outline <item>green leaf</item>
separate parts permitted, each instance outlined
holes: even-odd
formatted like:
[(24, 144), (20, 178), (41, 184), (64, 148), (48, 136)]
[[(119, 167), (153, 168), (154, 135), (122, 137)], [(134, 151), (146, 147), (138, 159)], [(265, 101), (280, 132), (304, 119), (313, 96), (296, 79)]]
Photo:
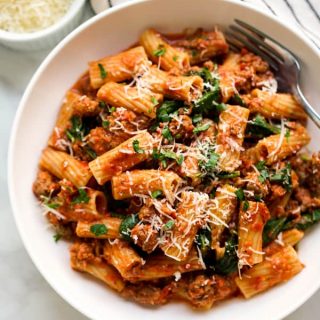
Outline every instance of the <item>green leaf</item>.
[(235, 94), (233, 97), (232, 96), (228, 102), (229, 104), (233, 104), (238, 105), (244, 107), (246, 106), (244, 102), (239, 94)]
[(159, 103), (157, 99), (153, 96), (151, 98), (151, 103), (152, 101), (153, 105), (157, 105)]
[(153, 55), (157, 57), (163, 56), (166, 52), (166, 48), (162, 45), (159, 45), (158, 49), (153, 52)]
[(70, 119), (71, 123), (71, 128), (69, 129), (67, 129), (66, 134), (69, 140), (73, 143), (77, 140), (78, 140), (82, 141), (84, 137), (84, 130), (82, 122), (82, 119), (78, 116), (74, 116)]
[(73, 204), (88, 203), (90, 199), (90, 198), (85, 190), (86, 189), (80, 188), (78, 190), (78, 194), (77, 196), (73, 198), (72, 203)]
[(197, 134), (201, 132), (205, 131), (209, 129), (210, 125), (209, 123), (206, 124), (198, 126), (197, 127), (193, 129), (193, 133)]
[(163, 150), (159, 152), (155, 149), (154, 149), (152, 154), (153, 158), (153, 159), (166, 162), (166, 158), (169, 159), (175, 160), (177, 163), (177, 164), (181, 165), (184, 159), (183, 155), (178, 155), (172, 151), (165, 151)]
[(100, 76), (103, 80), (104, 79), (107, 77), (107, 73), (106, 70), (105, 70), (103, 65), (99, 63), (98, 65), (100, 72)]
[(210, 249), (211, 247), (211, 231), (207, 229), (200, 229), (195, 238), (195, 243), (201, 251), (202, 255), (206, 255)]
[(246, 134), (253, 137), (262, 138), (268, 136), (272, 134), (279, 134), (281, 130), (280, 129), (280, 128), (274, 125), (269, 124), (262, 115), (257, 115), (253, 120), (249, 121), (248, 120), (248, 125), (246, 130)]
[(91, 159), (94, 159), (98, 156), (97, 155), (93, 149), (88, 146), (84, 147), (85, 152), (88, 154)]
[(291, 169), (291, 164), (289, 163), (288, 162), (284, 168), (274, 174), (270, 176), (270, 181), (279, 183), (288, 191), (290, 191), (292, 188)]
[(240, 188), (236, 190), (235, 193), (238, 199), (238, 200), (242, 201), (245, 200), (245, 197), (243, 189)]
[(305, 230), (309, 228), (316, 223), (320, 221), (320, 209), (317, 209), (310, 213), (302, 214), (300, 219), (296, 222), (290, 221), (285, 224), (284, 229), (298, 228), (300, 230)]
[(177, 56), (173, 56), (173, 61), (176, 61), (174, 62), (178, 61), (179, 57)]
[(139, 143), (139, 141), (138, 140), (134, 140), (132, 144), (133, 146), (133, 148), (136, 153), (143, 154), (144, 152), (144, 150), (140, 148)]
[(249, 208), (249, 202), (246, 200), (243, 201), (242, 210), (246, 212)]
[(195, 114), (192, 118), (193, 125), (194, 124), (196, 124), (202, 121), (203, 118), (201, 114)]
[(108, 128), (110, 124), (110, 121), (106, 120), (103, 120), (102, 123), (102, 127), (104, 128)]
[(125, 218), (122, 221), (120, 225), (119, 231), (122, 237), (126, 240), (130, 241), (131, 239), (131, 231), (134, 227), (139, 221), (138, 216), (137, 214), (132, 214), (130, 215), (129, 215)]
[(284, 226), (287, 219), (286, 217), (281, 217), (283, 218), (276, 218), (268, 220), (264, 227), (263, 234), (263, 244), (265, 245), (276, 239), (278, 235), (282, 230)]
[(217, 261), (214, 267), (215, 272), (219, 273), (220, 274), (227, 275), (237, 270), (238, 262), (238, 258), (236, 249), (237, 243), (237, 237), (233, 234), (230, 239), (225, 243), (225, 251), (224, 255), (221, 259)]
[(90, 227), (90, 232), (96, 236), (98, 237), (102, 235), (107, 234), (108, 230), (106, 226), (103, 224), (95, 224), (91, 226)]
[(60, 207), (61, 205), (58, 203), (47, 203), (45, 204), (48, 208), (55, 209), (56, 209)]
[(236, 172), (227, 173), (229, 172), (223, 172), (217, 173), (217, 177), (219, 177), (221, 179), (231, 179), (236, 178), (240, 176), (240, 172), (238, 171), (234, 171)]
[(170, 142), (174, 141), (173, 140), (173, 137), (168, 127), (169, 126), (165, 126), (162, 131), (162, 136)]
[(178, 110), (179, 108), (183, 106), (183, 102), (179, 101), (170, 101), (166, 100), (168, 101), (164, 101), (161, 105), (157, 110), (157, 120), (160, 122), (166, 122), (170, 121), (172, 117), (171, 114), (172, 114)]
[(208, 161), (202, 161), (204, 160), (199, 161), (199, 168), (207, 173), (212, 173), (215, 169), (218, 163), (220, 156), (220, 155), (212, 151), (208, 153)]
[(156, 198), (162, 195), (162, 191), (160, 190), (156, 190), (152, 192), (151, 193), (151, 197), (155, 199)]
[(62, 235), (58, 233), (57, 233), (53, 235), (54, 241), (57, 243), (62, 237)]
[(265, 164), (265, 161), (259, 161), (255, 166), (257, 170), (258, 170), (260, 174), (258, 178), (258, 179), (261, 183), (265, 183), (266, 181), (269, 177), (269, 171)]
[(164, 226), (163, 228), (165, 231), (170, 230), (172, 229), (175, 223), (174, 220), (169, 220)]

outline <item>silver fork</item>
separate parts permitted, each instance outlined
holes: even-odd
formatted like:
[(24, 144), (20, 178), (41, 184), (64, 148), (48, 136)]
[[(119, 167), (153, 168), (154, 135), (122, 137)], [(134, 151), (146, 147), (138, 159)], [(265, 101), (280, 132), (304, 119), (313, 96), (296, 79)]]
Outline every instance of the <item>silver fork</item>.
[(301, 66), (299, 60), (292, 52), (277, 41), (258, 29), (240, 20), (235, 19), (236, 25), (231, 25), (229, 30), (226, 33), (228, 43), (233, 50), (237, 51), (244, 47), (262, 57), (269, 64), (270, 68), (274, 71), (278, 86), (281, 91), (293, 93), (296, 98), (300, 101), (306, 112), (319, 129), (320, 127), (320, 116), (310, 104), (302, 93), (299, 82), (301, 70)]

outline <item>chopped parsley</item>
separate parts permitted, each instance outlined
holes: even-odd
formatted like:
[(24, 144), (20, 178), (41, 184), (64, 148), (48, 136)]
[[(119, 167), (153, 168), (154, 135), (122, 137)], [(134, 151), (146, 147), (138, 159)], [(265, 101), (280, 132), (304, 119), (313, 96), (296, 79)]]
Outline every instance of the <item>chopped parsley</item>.
[(107, 234), (108, 231), (107, 227), (103, 224), (95, 224), (91, 226), (90, 227), (90, 232), (96, 236), (97, 236), (97, 237), (102, 235)]
[(165, 224), (163, 229), (166, 230), (171, 230), (173, 227), (175, 223), (174, 220), (170, 220)]
[(107, 73), (102, 64), (99, 63), (98, 65), (100, 72), (100, 76), (103, 80), (104, 79), (107, 77)]
[(151, 98), (151, 103), (152, 101), (153, 105), (157, 105), (159, 103), (157, 99), (153, 96)]
[(269, 177), (269, 171), (265, 164), (265, 161), (259, 161), (255, 166), (257, 170), (258, 170), (260, 174), (258, 178), (258, 179), (261, 183), (265, 183), (266, 181)]
[(53, 238), (56, 243), (62, 238), (62, 235), (58, 233), (57, 233), (53, 235)]
[(173, 61), (177, 62), (179, 58), (178, 56), (173, 56)]
[(136, 214), (133, 214), (126, 216), (122, 221), (120, 225), (119, 231), (121, 235), (125, 240), (130, 241), (131, 239), (131, 231), (134, 227), (139, 221), (138, 215)]
[(192, 119), (193, 124), (196, 124), (202, 121), (203, 119), (202, 115), (200, 114), (195, 114), (192, 118)]
[(159, 153), (155, 148), (152, 153), (153, 159), (161, 161), (162, 164), (165, 168), (167, 165), (166, 159), (170, 159), (175, 160), (178, 165), (181, 165), (184, 159), (183, 155), (178, 155), (172, 151), (167, 151), (161, 150)]
[(169, 126), (165, 126), (162, 130), (162, 136), (170, 142), (174, 141), (173, 140), (173, 137), (168, 127)]
[(197, 134), (198, 133), (205, 131), (209, 129), (210, 125), (209, 123), (206, 124), (198, 126), (197, 127), (193, 129), (193, 133)]
[(90, 198), (84, 188), (79, 188), (78, 190), (78, 194), (77, 196), (73, 198), (72, 203), (72, 204), (76, 204), (87, 203), (89, 202)]
[(242, 208), (242, 210), (246, 212), (249, 208), (249, 203), (246, 199), (243, 203)]
[(77, 140), (78, 140), (82, 141), (84, 137), (84, 129), (83, 125), (82, 120), (79, 116), (73, 116), (71, 119), (71, 128), (66, 130), (66, 134), (68, 139), (73, 143)]
[(243, 201), (245, 200), (245, 197), (243, 189), (240, 188), (236, 190), (235, 193), (238, 199), (238, 200)]
[(290, 135), (291, 133), (289, 129), (287, 129), (285, 135), (285, 139), (286, 137), (287, 141), (289, 141)]
[(161, 57), (162, 56), (166, 53), (166, 49), (163, 45), (159, 45), (158, 49), (153, 52), (153, 55), (157, 57)]
[(290, 191), (292, 188), (291, 169), (291, 164), (289, 163), (287, 163), (285, 167), (274, 174), (270, 176), (270, 181), (279, 183), (288, 191)]
[(108, 128), (110, 124), (110, 121), (106, 120), (103, 120), (102, 123), (102, 127), (104, 128)]
[(165, 100), (157, 110), (157, 120), (160, 122), (166, 122), (170, 121), (172, 117), (171, 115), (175, 113), (179, 108), (183, 106), (183, 103), (180, 101), (170, 101), (167, 100), (166, 102)]
[(155, 199), (162, 195), (162, 191), (160, 190), (156, 190), (152, 192), (151, 191), (151, 196), (154, 200)]
[(138, 140), (134, 140), (132, 144), (133, 146), (133, 148), (136, 153), (143, 154), (144, 152), (144, 150), (140, 148), (139, 143), (139, 141)]
[(206, 161), (202, 161), (204, 160), (199, 161), (199, 168), (203, 171), (207, 172), (208, 173), (212, 173), (216, 167), (218, 163), (220, 156), (220, 155), (212, 151), (208, 153), (208, 160)]

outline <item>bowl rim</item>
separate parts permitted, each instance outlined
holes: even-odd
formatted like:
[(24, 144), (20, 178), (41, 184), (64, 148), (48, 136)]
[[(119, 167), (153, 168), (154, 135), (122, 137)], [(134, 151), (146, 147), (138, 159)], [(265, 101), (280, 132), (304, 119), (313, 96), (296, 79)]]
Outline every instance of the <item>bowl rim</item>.
[[(59, 288), (55, 281), (47, 277), (47, 270), (41, 267), (38, 261), (39, 257), (34, 253), (30, 244), (24, 227), (19, 219), (18, 207), (15, 202), (14, 188), (15, 184), (13, 177), (14, 164), (14, 156), (15, 142), (17, 138), (18, 126), (21, 120), (24, 107), (33, 89), (35, 84), (42, 73), (56, 56), (63, 48), (67, 43), (80, 33), (98, 21), (116, 12), (129, 8), (138, 4), (153, 1), (151, 0), (131, 0), (117, 5), (106, 10), (90, 18), (75, 29), (62, 40), (48, 55), (41, 63), (29, 82), (21, 99), (16, 112), (10, 135), (7, 163), (8, 163), (8, 171), (7, 175), (10, 203), (13, 210), (14, 220), (26, 251), (39, 272), (49, 284), (54, 291), (76, 310), (90, 319), (92, 318), (92, 314), (83, 306), (68, 296), (66, 292)], [(261, 8), (249, 3), (236, 0), (214, 0), (216, 1), (232, 3), (237, 6), (244, 7), (259, 14), (261, 14), (299, 38), (306, 46), (310, 48), (320, 61), (320, 52), (312, 41), (302, 35), (298, 32), (299, 28), (278, 19), (270, 13), (265, 11)], [(274, 320), (280, 320), (292, 313), (307, 301), (320, 287), (320, 275), (317, 281), (313, 281), (313, 286), (302, 296), (298, 299), (290, 304), (284, 311), (280, 311), (278, 315)]]
[(81, 11), (87, 0), (74, 0), (65, 14), (53, 24), (46, 28), (38, 31), (27, 33), (23, 33), (13, 32), (7, 31), (0, 29), (0, 39), (12, 42), (24, 42), (37, 39), (44, 38), (59, 31), (59, 30), (64, 28), (68, 23), (74, 19), (77, 14)]

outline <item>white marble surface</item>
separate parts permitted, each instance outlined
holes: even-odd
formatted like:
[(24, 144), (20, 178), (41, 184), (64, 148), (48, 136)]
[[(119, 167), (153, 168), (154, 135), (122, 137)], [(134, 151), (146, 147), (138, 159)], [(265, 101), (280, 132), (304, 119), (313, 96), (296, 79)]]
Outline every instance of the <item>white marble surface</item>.
[[(71, 320), (75, 319), (80, 320), (87, 319), (61, 299), (46, 282), (31, 261), (22, 243), (15, 225), (8, 198), (7, 183), (7, 150), (11, 127), (18, 104), (24, 90), (33, 74), (49, 51), (29, 53), (14, 51), (0, 46), (0, 195), (1, 199), (0, 204), (1, 219), (0, 228), (0, 320), (14, 319), (25, 320), (49, 320), (64, 319)], [(320, 309), (320, 291), (306, 303), (285, 320), (308, 320), (319, 319)], [(91, 14), (88, 8), (87, 16)]]

